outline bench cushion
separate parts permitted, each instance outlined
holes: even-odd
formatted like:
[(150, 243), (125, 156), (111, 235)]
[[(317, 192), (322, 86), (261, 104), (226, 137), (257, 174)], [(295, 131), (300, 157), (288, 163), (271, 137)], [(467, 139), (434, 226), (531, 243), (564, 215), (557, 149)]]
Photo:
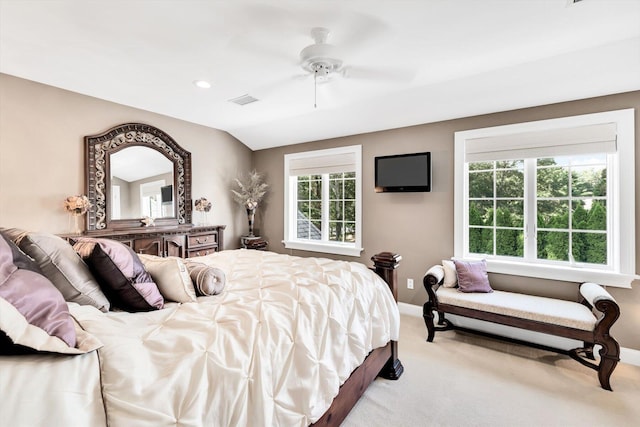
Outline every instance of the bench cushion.
[(597, 320), (591, 310), (580, 303), (556, 299), (495, 290), (491, 293), (463, 293), (454, 288), (438, 287), (437, 294), (439, 303), (479, 310), (499, 314), (573, 328), (581, 330), (593, 331)]

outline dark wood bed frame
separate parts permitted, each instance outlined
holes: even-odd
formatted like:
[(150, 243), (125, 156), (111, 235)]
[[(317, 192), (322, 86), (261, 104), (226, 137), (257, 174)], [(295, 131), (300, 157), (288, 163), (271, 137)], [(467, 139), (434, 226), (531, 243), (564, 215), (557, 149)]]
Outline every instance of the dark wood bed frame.
[[(359, 367), (355, 369), (347, 380), (341, 387), (339, 393), (335, 398), (330, 407), (325, 413), (313, 426), (339, 426), (374, 379), (378, 376), (395, 381), (402, 375), (404, 368), (398, 357), (397, 341), (391, 341), (384, 346), (373, 350)], [(397, 275), (396, 270), (401, 259), (399, 255), (388, 252), (383, 252), (375, 255), (371, 258), (374, 264), (373, 270), (384, 279), (389, 286), (397, 302)]]

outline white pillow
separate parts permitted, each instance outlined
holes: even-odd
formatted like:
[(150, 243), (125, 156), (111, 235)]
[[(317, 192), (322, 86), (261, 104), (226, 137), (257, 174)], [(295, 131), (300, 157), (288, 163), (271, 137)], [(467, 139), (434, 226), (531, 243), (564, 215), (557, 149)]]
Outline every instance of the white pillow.
[(442, 260), (442, 263), (444, 271), (444, 277), (443, 286), (449, 288), (453, 288), (457, 286), (457, 274), (455, 265), (452, 260)]
[(165, 299), (181, 303), (192, 302), (196, 302), (196, 293), (188, 270), (183, 260), (177, 257), (160, 257), (151, 255), (139, 254), (138, 255), (145, 268), (149, 273), (156, 284), (160, 292)]

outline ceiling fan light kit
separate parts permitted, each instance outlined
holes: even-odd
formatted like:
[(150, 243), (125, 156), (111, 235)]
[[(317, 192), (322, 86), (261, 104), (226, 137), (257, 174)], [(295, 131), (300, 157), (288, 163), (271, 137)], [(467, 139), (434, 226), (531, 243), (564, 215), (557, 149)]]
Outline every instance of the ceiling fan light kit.
[(330, 44), (326, 43), (329, 32), (328, 28), (318, 27), (311, 28), (311, 36), (316, 42), (304, 48), (300, 53), (300, 62), (303, 69), (309, 73), (313, 73), (314, 79), (314, 108), (317, 108), (317, 81), (327, 81), (331, 73), (340, 71), (343, 61), (338, 58), (338, 52), (336, 47)]
[(302, 68), (311, 73), (315, 73), (317, 77), (327, 77), (330, 73), (338, 71), (342, 67), (343, 61), (338, 58), (337, 48), (330, 44), (326, 43), (329, 32), (328, 28), (316, 27), (311, 29), (311, 35), (315, 43), (304, 48), (300, 53), (300, 59)]

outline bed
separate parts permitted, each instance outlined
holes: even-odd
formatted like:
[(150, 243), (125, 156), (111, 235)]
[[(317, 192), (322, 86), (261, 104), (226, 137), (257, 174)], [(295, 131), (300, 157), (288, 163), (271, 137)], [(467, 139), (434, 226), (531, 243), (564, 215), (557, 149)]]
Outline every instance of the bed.
[[(396, 301), (396, 269), (401, 257), (387, 252), (373, 256), (373, 269), (358, 263), (292, 256), (270, 252), (241, 249), (220, 252), (191, 260), (224, 271), (226, 278), (224, 290), (219, 295), (198, 297), (193, 303), (165, 302), (162, 309), (142, 312), (114, 310), (104, 312), (92, 305), (66, 302), (78, 336), (77, 346), (86, 348), (82, 355), (43, 353), (0, 356), (0, 425), (15, 426), (260, 426), (339, 425), (371, 381), (379, 374), (391, 379), (399, 378), (403, 369), (397, 355), (399, 316)], [(6, 324), (9, 311), (4, 304), (0, 309), (0, 324)]]

